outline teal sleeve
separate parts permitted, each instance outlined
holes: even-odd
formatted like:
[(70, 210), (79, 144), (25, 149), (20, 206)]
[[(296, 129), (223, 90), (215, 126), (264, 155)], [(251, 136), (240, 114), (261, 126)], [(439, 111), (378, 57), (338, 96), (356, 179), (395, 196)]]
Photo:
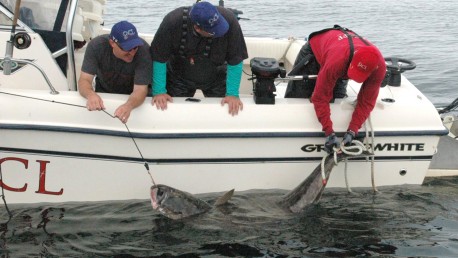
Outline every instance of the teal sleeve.
[(158, 61), (153, 61), (153, 74), (152, 83), (153, 81), (152, 88), (152, 92), (153, 96), (160, 94), (164, 94), (167, 93), (166, 88), (166, 63), (156, 62)]
[(228, 64), (227, 67), (226, 89), (226, 96), (232, 96), (239, 97), (239, 91), (242, 74), (243, 62), (241, 62), (238, 64), (233, 66)]

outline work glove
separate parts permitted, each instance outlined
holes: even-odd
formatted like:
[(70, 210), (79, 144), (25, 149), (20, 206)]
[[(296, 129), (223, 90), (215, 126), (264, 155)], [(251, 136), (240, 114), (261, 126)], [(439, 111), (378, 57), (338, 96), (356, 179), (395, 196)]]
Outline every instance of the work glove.
[(333, 147), (339, 148), (340, 147), (340, 143), (339, 143), (335, 134), (336, 133), (333, 133), (326, 137), (326, 139), (324, 147), (325, 151), (329, 154), (331, 154), (334, 152)]
[(355, 137), (355, 133), (353, 131), (349, 130), (345, 133), (345, 134), (343, 138), (342, 145), (345, 146), (349, 146), (351, 144)]

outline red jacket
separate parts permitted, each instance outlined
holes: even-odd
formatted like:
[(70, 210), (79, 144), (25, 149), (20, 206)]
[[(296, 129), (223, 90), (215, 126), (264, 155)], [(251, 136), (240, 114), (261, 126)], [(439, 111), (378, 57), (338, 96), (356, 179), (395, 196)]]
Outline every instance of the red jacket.
[[(334, 132), (332, 122), (330, 116), (330, 108), (329, 103), (333, 97), (333, 90), (336, 82), (339, 78), (348, 79), (347, 72), (349, 61), (349, 54), (350, 50), (349, 41), (345, 34), (339, 30), (332, 30), (313, 36), (310, 40), (310, 45), (320, 67), (312, 99), (317, 117), (322, 126), (326, 136)], [(378, 69), (371, 74), (366, 81), (364, 81), (357, 97), (357, 103), (347, 130), (357, 133), (370, 114), (375, 105), (381, 84), (384, 78), (386, 70), (385, 60), (380, 52), (380, 57)], [(353, 37), (354, 51), (366, 44), (356, 37)]]

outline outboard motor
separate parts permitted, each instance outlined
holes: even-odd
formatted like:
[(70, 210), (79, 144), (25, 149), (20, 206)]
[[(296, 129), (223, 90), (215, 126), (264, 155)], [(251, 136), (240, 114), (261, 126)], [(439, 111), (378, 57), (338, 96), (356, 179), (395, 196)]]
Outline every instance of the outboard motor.
[(254, 99), (256, 104), (275, 104), (275, 93), (276, 89), (274, 81), (280, 75), (281, 78), (285, 78), (286, 74), (286, 70), (273, 58), (268, 58), (256, 57), (250, 60), (250, 66), (252, 71), (253, 77), (253, 93)]

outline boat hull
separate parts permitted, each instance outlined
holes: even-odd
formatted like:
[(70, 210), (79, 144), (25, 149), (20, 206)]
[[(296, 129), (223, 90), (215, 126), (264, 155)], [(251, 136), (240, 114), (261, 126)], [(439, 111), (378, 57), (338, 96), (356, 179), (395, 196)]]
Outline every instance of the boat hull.
[[(39, 155), (30, 155), (22, 153), (2, 152), (2, 163), (3, 185), (14, 189), (5, 191), (7, 203), (29, 203), (52, 202), (116, 200), (139, 199), (149, 199), (149, 191), (152, 181), (142, 163), (138, 162), (132, 162), (95, 159), (87, 159)], [(316, 160), (289, 162), (254, 162), (208, 163), (150, 163), (150, 172), (157, 183), (165, 184), (194, 193), (218, 192), (234, 188), (238, 191), (253, 189), (292, 189), (308, 176), (320, 162), (318, 156)], [(376, 160), (375, 165), (375, 184), (379, 186), (386, 185), (421, 184), (429, 165), (429, 160), (411, 160), (406, 158), (391, 160)], [(371, 163), (367, 161), (350, 161), (347, 170), (348, 183), (350, 187), (371, 187)], [(344, 163), (340, 163), (334, 170), (327, 187), (345, 187)]]
[[(2, 138), (0, 145), (0, 159), (3, 178), (2, 183), (8, 203), (23, 203), (144, 199), (149, 198), (149, 188), (153, 183), (144, 164), (148, 164), (149, 170), (156, 183), (165, 184), (192, 193), (219, 192), (234, 188), (239, 191), (254, 189), (292, 189), (308, 176), (326, 154), (323, 149), (324, 135), (314, 113), (313, 106), (308, 99), (278, 99), (275, 105), (256, 105), (251, 97), (243, 97), (244, 109), (238, 116), (229, 116), (227, 107), (221, 106), (219, 98), (204, 98), (198, 103), (187, 101), (183, 98), (175, 98), (166, 111), (158, 110), (150, 104), (152, 99), (148, 97), (142, 106), (134, 110), (127, 124), (123, 124), (111, 115), (127, 96), (102, 93), (107, 109), (104, 111), (86, 111), (85, 100), (75, 92), (62, 92), (56, 96), (43, 91), (19, 90), (4, 90), (0, 95), (0, 109), (9, 111), (0, 114), (0, 131)], [(413, 115), (413, 108), (408, 109), (403, 105), (411, 105), (406, 97), (396, 105), (383, 103), (383, 93), (367, 125), (373, 129), (374, 139), (368, 138), (375, 153), (374, 176), (376, 185), (422, 184), (440, 137), (447, 133), (432, 105), (426, 99), (416, 104), (423, 114), (421, 118), (413, 117), (408, 121), (399, 116)], [(349, 187), (371, 187), (371, 162), (366, 160), (350, 160), (346, 170), (343, 162), (336, 167), (329, 182), (329, 187), (346, 187), (345, 169)], [(353, 109), (351, 94), (347, 99), (337, 100), (331, 104), (335, 129), (340, 137), (344, 134)], [(364, 138), (367, 129), (362, 128), (359, 136)]]

